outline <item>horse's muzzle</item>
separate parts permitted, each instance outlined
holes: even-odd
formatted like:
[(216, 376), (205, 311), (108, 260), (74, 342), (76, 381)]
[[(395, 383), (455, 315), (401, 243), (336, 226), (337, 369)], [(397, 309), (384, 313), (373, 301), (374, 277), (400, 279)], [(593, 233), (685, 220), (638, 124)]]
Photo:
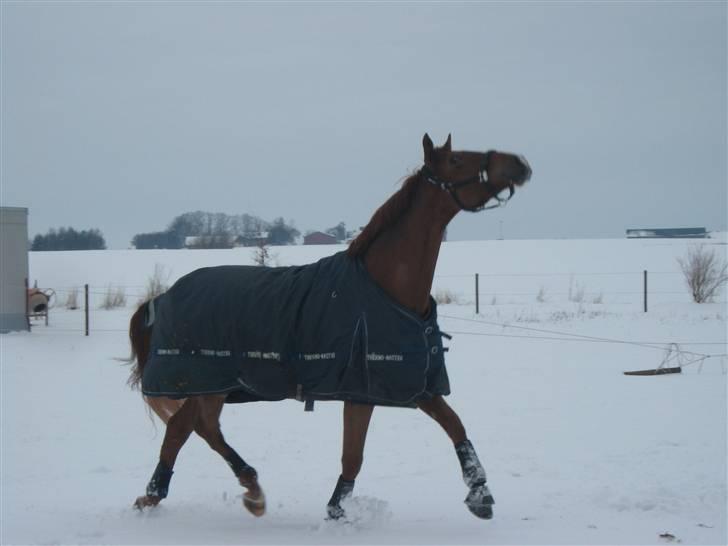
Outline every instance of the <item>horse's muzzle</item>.
[(520, 167), (520, 172), (517, 176), (515, 182), (519, 184), (523, 184), (530, 180), (532, 174), (532, 170), (529, 163), (524, 157), (519, 155), (518, 160)]

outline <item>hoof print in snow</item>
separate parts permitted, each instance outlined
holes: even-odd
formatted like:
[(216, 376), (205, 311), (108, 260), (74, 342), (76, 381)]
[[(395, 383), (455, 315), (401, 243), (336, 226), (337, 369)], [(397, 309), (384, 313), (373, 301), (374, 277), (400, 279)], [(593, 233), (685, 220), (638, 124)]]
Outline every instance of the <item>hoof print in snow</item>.
[(359, 496), (355, 497), (349, 497), (341, 502), (340, 511), (327, 511), (328, 516), (324, 521), (324, 526), (333, 529), (354, 529), (358, 530), (375, 528), (387, 523), (392, 517), (392, 513), (387, 502), (375, 498), (364, 496)]

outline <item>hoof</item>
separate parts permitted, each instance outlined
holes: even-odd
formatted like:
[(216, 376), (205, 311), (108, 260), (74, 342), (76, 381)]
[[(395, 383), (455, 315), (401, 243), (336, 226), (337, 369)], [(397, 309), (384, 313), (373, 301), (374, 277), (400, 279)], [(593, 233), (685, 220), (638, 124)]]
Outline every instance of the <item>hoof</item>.
[(488, 488), (488, 486), (484, 484), (476, 485), (471, 489), (464, 502), (472, 514), (481, 519), (489, 520), (493, 518), (493, 509), (492, 507), (495, 503), (494, 499)]
[(256, 517), (260, 517), (265, 514), (266, 506), (266, 501), (265, 496), (258, 482), (255, 470), (251, 469), (251, 471), (241, 473), (238, 477), (239, 483), (247, 489), (243, 495), (243, 505), (248, 511)]
[(257, 495), (254, 495), (249, 491), (243, 494), (243, 505), (248, 511), (256, 517), (260, 517), (264, 515), (266, 510), (266, 500), (262, 490), (258, 487)]
[(340, 520), (345, 518), (346, 514), (345, 510), (339, 505), (335, 505), (329, 504), (331, 505), (327, 505), (327, 520)]
[(162, 498), (158, 496), (145, 495), (137, 498), (133, 506), (140, 511), (144, 511), (144, 508), (157, 506), (161, 502)]

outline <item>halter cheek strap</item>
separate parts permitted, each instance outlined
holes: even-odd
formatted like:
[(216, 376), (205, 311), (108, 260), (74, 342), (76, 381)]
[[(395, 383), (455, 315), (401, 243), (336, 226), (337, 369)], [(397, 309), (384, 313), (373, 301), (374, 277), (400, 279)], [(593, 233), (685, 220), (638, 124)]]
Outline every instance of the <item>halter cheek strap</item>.
[[(465, 180), (454, 182), (450, 182), (439, 179), (427, 165), (423, 166), (421, 171), (426, 181), (449, 193), (460, 209), (470, 212), (478, 212), (484, 210), (497, 208), (503, 206), (511, 199), (514, 194), (514, 189), (513, 184), (508, 184), (509, 194), (505, 199), (499, 196), (500, 191), (488, 180), (487, 165), (490, 155), (488, 154), (481, 169), (478, 174)], [(473, 184), (481, 184), (492, 194), (492, 198), (497, 200), (496, 204), (485, 206), (485, 203), (479, 206), (470, 207), (464, 204), (458, 196), (457, 190), (465, 186)]]

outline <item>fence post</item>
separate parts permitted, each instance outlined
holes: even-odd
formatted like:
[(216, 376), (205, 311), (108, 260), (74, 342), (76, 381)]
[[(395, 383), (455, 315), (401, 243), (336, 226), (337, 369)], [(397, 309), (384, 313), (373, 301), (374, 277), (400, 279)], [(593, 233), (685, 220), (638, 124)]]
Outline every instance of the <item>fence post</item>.
[(648, 274), (647, 270), (643, 270), (643, 300), (644, 304), (643, 305), (645, 314), (648, 310), (648, 297), (647, 293), (648, 281)]
[(475, 275), (475, 297), (476, 311), (476, 315), (479, 314), (479, 275), (477, 272)]
[(24, 289), (25, 311), (25, 316), (28, 333), (31, 331), (31, 325), (29, 303), (29, 299), (28, 295), (29, 287), (29, 281), (27, 277), (24, 280)]
[(89, 285), (85, 283), (84, 287), (85, 293), (85, 336), (89, 336)]

